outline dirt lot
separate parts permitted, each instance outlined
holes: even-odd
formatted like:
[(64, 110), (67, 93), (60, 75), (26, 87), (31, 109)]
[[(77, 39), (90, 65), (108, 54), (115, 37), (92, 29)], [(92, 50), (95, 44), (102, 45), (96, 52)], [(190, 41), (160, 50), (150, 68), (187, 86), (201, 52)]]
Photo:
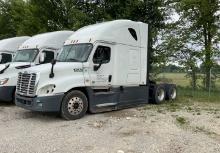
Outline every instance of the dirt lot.
[(82, 119), (75, 121), (65, 121), (53, 114), (47, 114), (35, 113), (12, 106), (14, 105), (1, 104), (0, 109), (0, 153), (35, 153), (39, 152), (58, 153), (124, 153), (198, 153), (220, 153), (220, 104), (204, 104), (192, 103), (182, 105), (176, 104), (167, 104), (160, 106), (148, 105), (143, 107), (93, 115), (89, 114)]

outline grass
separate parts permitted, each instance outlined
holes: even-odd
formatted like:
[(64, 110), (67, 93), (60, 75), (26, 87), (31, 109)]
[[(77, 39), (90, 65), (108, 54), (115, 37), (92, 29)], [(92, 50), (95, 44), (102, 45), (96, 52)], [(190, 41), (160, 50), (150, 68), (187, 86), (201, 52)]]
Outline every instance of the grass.
[(184, 126), (184, 125), (188, 124), (188, 121), (183, 117), (178, 117), (177, 116), (176, 121), (180, 126)]
[(216, 103), (220, 102), (220, 91), (214, 91), (210, 92), (210, 93), (202, 89), (200, 89), (194, 90), (189, 87), (182, 87), (178, 86), (178, 100), (187, 99), (192, 100), (190, 101), (203, 102), (212, 102)]
[(194, 133), (195, 132), (203, 133), (210, 136), (217, 136), (217, 134), (216, 133), (209, 130), (204, 127), (195, 126), (197, 127), (194, 129)]
[[(180, 101), (180, 102), (187, 99), (192, 101), (203, 102), (220, 102), (220, 80), (219, 78), (216, 82), (216, 88), (211, 90), (210, 95), (209, 92), (201, 88), (195, 90), (194, 91), (190, 85), (190, 79), (185, 77), (187, 75), (183, 73), (164, 73), (159, 76), (163, 81), (163, 79), (173, 83), (177, 85), (178, 87), (178, 101)], [(202, 80), (199, 80), (199, 85), (202, 86)]]
[(187, 75), (183, 73), (163, 73), (159, 75), (159, 78), (165, 78), (169, 80), (173, 83), (178, 85), (179, 86), (185, 87), (190, 86), (189, 80), (185, 77)]
[[(163, 75), (171, 78), (166, 78), (167, 80), (177, 84), (177, 92), (178, 92), (176, 100), (171, 102), (166, 102), (160, 105), (148, 105), (143, 109), (148, 110), (150, 110), (148, 109), (154, 110), (161, 114), (165, 114), (168, 112), (177, 112), (183, 110), (184, 110), (190, 113), (193, 113), (193, 115), (203, 115), (203, 109), (207, 113), (216, 115), (216, 118), (220, 118), (219, 114), (220, 112), (220, 108), (215, 104), (220, 104), (220, 88), (219, 86), (219, 91), (217, 90), (212, 90), (210, 94), (206, 91), (202, 89), (198, 89), (194, 91), (189, 85), (189, 79), (185, 78), (185, 74), (177, 73), (179, 74), (171, 73), (167, 73)], [(214, 107), (216, 106), (217, 108)]]
[[(170, 81), (173, 83), (177, 84), (179, 86), (184, 87), (188, 87), (192, 86), (190, 84), (190, 78), (186, 78), (186, 73), (161, 73), (159, 76), (159, 78), (171, 80)], [(215, 83), (217, 90), (218, 88), (220, 92), (220, 78), (218, 78)], [(199, 86), (203, 86), (202, 81), (202, 79), (198, 79), (198, 84)]]

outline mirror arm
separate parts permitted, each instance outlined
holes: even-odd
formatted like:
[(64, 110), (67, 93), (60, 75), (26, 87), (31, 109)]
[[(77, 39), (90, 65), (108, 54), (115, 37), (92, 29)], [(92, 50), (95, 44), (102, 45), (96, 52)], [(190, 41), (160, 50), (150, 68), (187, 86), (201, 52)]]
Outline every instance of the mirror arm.
[(94, 71), (95, 71), (99, 70), (102, 64), (101, 62), (98, 66), (96, 65), (94, 65)]
[(56, 64), (56, 60), (54, 60), (50, 63), (52, 64), (51, 70), (51, 74), (50, 72), (49, 78), (54, 78), (55, 74), (54, 73), (54, 65)]

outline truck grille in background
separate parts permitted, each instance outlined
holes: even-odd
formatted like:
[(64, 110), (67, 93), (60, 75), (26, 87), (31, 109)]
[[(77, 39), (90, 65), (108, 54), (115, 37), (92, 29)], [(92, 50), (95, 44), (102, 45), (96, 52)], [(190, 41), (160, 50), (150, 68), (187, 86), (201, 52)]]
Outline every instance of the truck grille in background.
[(34, 73), (21, 73), (21, 71), (18, 75), (18, 80), (16, 90), (17, 93), (21, 95), (28, 96), (35, 96), (35, 90), (36, 78), (36, 74)]

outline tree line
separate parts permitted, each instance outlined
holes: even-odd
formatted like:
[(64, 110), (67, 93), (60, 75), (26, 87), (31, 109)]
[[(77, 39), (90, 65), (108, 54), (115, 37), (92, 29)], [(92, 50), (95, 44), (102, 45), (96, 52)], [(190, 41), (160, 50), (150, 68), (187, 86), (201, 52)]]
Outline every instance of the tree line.
[[(46, 0), (0, 0), (0, 39), (17, 36), (26, 35), (31, 36), (40, 33), (61, 30), (76, 30), (84, 26), (91, 24), (118, 19), (129, 19), (135, 21), (141, 21), (149, 24), (151, 29), (149, 42), (151, 53), (151, 63), (154, 67), (153, 70), (161, 69), (169, 63), (173, 61), (191, 71), (192, 80), (196, 82), (197, 69), (201, 67), (196, 63), (201, 63), (204, 73), (204, 87), (208, 88), (210, 84), (210, 71), (215, 65), (214, 58), (218, 56), (219, 52), (220, 30), (220, 4), (219, 0)], [(177, 14), (178, 20), (172, 21), (172, 14)]]
[(135, 21), (139, 21), (151, 23), (154, 28), (160, 28), (164, 19), (163, 18), (162, 11), (161, 13), (158, 7), (162, 5), (160, 0), (151, 1), (147, 0), (141, 1), (143, 0), (47, 0), (49, 1), (41, 0), (0, 0), (0, 38), (19, 35), (33, 35), (44, 32), (52, 31), (69, 29), (76, 30), (82, 27), (90, 24), (94, 24), (99, 22), (108, 21), (116, 19), (130, 19)]

